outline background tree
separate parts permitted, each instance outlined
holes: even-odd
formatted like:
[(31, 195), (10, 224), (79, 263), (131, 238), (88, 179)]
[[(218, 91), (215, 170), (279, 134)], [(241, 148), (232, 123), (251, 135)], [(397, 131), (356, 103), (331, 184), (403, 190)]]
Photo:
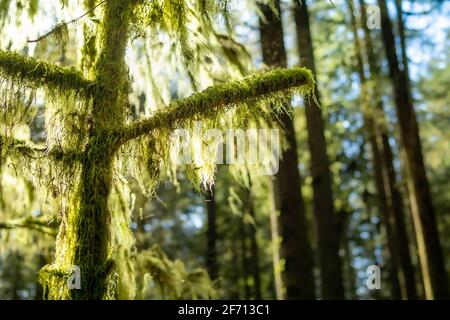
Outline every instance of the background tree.
[[(305, 111), (308, 134), (308, 142), (311, 158), (311, 171), (314, 196), (314, 210), (317, 228), (319, 257), (321, 277), (321, 291), (324, 299), (344, 299), (344, 292), (340, 259), (338, 249), (337, 225), (332, 192), (332, 181), (324, 133), (324, 123), (320, 109), (319, 96), (319, 92), (316, 86), (314, 99), (309, 99), (305, 100)], [(315, 66), (313, 45), (309, 22), (309, 14), (306, 0), (302, 1), (295, 1), (295, 16), (297, 35), (298, 47), (301, 65), (310, 69), (315, 74), (317, 73)]]
[[(298, 169), (297, 151), (297, 143), (295, 139), (295, 128), (292, 120), (287, 113), (280, 118), (280, 126), (286, 130), (288, 147), (283, 152), (279, 166), (279, 170), (274, 181), (275, 185), (274, 189), (276, 198), (276, 203), (280, 213), (279, 217), (282, 240), (281, 247), (285, 261), (284, 275), (287, 299), (313, 299), (315, 295), (315, 290), (313, 272), (313, 261), (308, 237), (304, 203), (301, 191), (301, 181)], [(264, 63), (271, 67), (287, 67), (287, 60), (283, 35), (282, 22), (269, 5), (260, 5), (263, 16), (260, 20), (260, 32), (262, 53)], [(275, 1), (275, 9), (280, 12), (279, 1)], [(290, 104), (286, 102), (285, 107), (291, 109)]]
[(379, 0), (381, 16), (381, 22), (383, 42), (386, 51), (390, 74), (394, 90), (396, 109), (400, 131), (401, 140), (405, 149), (408, 174), (408, 181), (412, 210), (417, 237), (418, 247), (424, 283), (425, 291), (427, 298), (448, 298), (448, 280), (443, 255), (436, 223), (435, 211), (432, 200), (422, 154), (422, 149), (416, 117), (409, 87), (409, 76), (406, 69), (400, 69), (399, 61), (397, 57), (395, 39), (393, 32), (393, 27), (389, 15), (386, 0)]

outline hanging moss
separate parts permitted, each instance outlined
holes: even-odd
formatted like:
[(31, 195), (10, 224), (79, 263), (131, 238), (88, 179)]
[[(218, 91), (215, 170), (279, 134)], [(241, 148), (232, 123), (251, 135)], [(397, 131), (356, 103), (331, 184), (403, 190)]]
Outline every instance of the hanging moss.
[(304, 68), (297, 68), (293, 69), (277, 69), (264, 73), (253, 75), (241, 80), (228, 82), (224, 84), (211, 87), (201, 92), (184, 99), (174, 102), (150, 118), (144, 119), (128, 126), (123, 131), (117, 132), (120, 136), (119, 142), (123, 142), (122, 143), (158, 128), (166, 128), (171, 130), (177, 127), (183, 127), (186, 121), (194, 119), (212, 119), (217, 117), (229, 107), (247, 103), (247, 107), (252, 102), (279, 95), (283, 96), (290, 93), (299, 93), (307, 96), (313, 94), (314, 86), (314, 79), (310, 71)]
[(168, 299), (213, 299), (216, 295), (216, 291), (206, 271), (202, 269), (197, 269), (191, 272), (187, 271), (183, 262), (179, 260), (171, 261), (163, 251), (156, 245), (150, 249), (142, 252), (137, 256), (136, 267), (138, 271), (139, 281), (142, 285), (141, 292), (142, 298), (145, 298), (146, 287), (152, 282), (156, 285), (160, 292), (160, 297)]
[(0, 77), (12, 78), (15, 82), (24, 83), (36, 87), (45, 87), (52, 91), (61, 91), (73, 90), (82, 95), (88, 97), (92, 95), (95, 85), (90, 81), (85, 79), (82, 74), (74, 68), (69, 68), (57, 66), (53, 64), (30, 57), (26, 57), (17, 53), (0, 50)]

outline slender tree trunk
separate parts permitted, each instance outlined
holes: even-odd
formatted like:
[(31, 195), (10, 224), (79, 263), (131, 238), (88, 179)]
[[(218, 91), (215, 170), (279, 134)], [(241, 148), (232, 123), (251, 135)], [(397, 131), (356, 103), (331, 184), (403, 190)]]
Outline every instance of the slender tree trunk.
[[(406, 228), (404, 224), (404, 212), (403, 203), (400, 192), (396, 184), (396, 174), (393, 165), (393, 157), (386, 131), (381, 129), (379, 123), (383, 121), (376, 122), (375, 117), (384, 118), (383, 108), (381, 99), (373, 96), (378, 94), (373, 92), (368, 92), (368, 85), (364, 70), (362, 47), (359, 39), (357, 23), (354, 11), (354, 5), (352, 0), (349, 4), (352, 21), (352, 27), (355, 44), (355, 49), (357, 57), (357, 69), (361, 85), (361, 92), (365, 126), (372, 151), (373, 159), (375, 181), (377, 189), (380, 214), (387, 233), (389, 251), (391, 259), (393, 274), (393, 288), (394, 298), (401, 298), (396, 294), (400, 292), (402, 297), (406, 299), (417, 299), (417, 294), (415, 286), (414, 273), (410, 256)], [(379, 75), (376, 65), (370, 37), (367, 32), (367, 49), (372, 78), (375, 82), (375, 77)], [(378, 101), (374, 112), (371, 101)]]
[(16, 251), (12, 251), (9, 258), (12, 265), (11, 276), (9, 280), (11, 284), (12, 284), (10, 288), (11, 296), (10, 296), (12, 300), (20, 300), (21, 298), (19, 294), (20, 286), (20, 285), (23, 280), (22, 267), (23, 269), (23, 259), (20, 253)]
[[(403, 69), (403, 71), (407, 77), (407, 81), (409, 97), (410, 101), (414, 101), (412, 99), (411, 82), (409, 76), (409, 63), (406, 50), (406, 39), (405, 26), (403, 17), (402, 0), (397, 0), (395, 1), (397, 13), (397, 23), (399, 32), (401, 53)], [(394, 196), (401, 197), (400, 192), (396, 187)], [(406, 253), (403, 249), (402, 254), (402, 259), (408, 259)], [(410, 263), (411, 273), (410, 279), (413, 279), (414, 276), (412, 267), (412, 263)], [(387, 138), (383, 140), (384, 144), (389, 144)], [(399, 234), (399, 238), (404, 237), (403, 239), (407, 240), (400, 232)], [(391, 151), (390, 153), (391, 160), (393, 157)], [(399, 147), (403, 150), (405, 148), (402, 146)], [(407, 163), (404, 160), (403, 163)], [(407, 192), (409, 189), (407, 186)], [(408, 191), (407, 194), (411, 194)], [(392, 170), (394, 170), (393, 167), (392, 165)], [(406, 156), (403, 158), (406, 159)], [(412, 212), (412, 210), (409, 211)]]
[(344, 261), (345, 261), (348, 287), (347, 292), (348, 290), (348, 294), (347, 298), (355, 300), (358, 296), (357, 297), (356, 277), (355, 270), (353, 266), (353, 258), (351, 250), (350, 243), (348, 236), (345, 236), (343, 240), (344, 244), (344, 252), (345, 250), (344, 258), (345, 256)]
[(257, 225), (255, 212), (254, 207), (254, 203), (251, 191), (249, 191), (248, 204), (249, 213), (252, 218), (254, 223), (249, 225), (250, 231), (250, 242), (251, 240), (250, 249), (250, 263), (251, 271), (254, 282), (254, 298), (258, 300), (262, 300), (261, 287), (261, 282), (259, 262), (259, 250), (257, 238)]
[[(308, 238), (304, 204), (302, 195), (297, 153), (297, 145), (294, 126), (293, 122), (289, 115), (285, 114), (279, 119), (281, 127), (285, 128), (289, 147), (283, 151), (275, 181), (275, 190), (277, 207), (280, 212), (279, 222), (282, 239), (281, 249), (285, 263), (284, 275), (287, 299), (315, 299), (315, 290), (313, 270), (313, 262), (310, 243)], [(266, 18), (260, 20), (261, 45), (264, 63), (271, 67), (285, 67), (287, 63), (283, 34), (282, 23), (272, 11), (268, 5), (261, 5), (261, 10)], [(276, 7), (280, 10), (279, 1), (275, 0)], [(291, 105), (287, 103), (286, 108), (292, 111)]]
[(269, 204), (270, 206), (270, 221), (271, 233), (272, 255), (273, 270), (274, 278), (274, 282), (276, 297), (277, 300), (283, 300), (285, 299), (284, 295), (283, 284), (281, 273), (281, 265), (279, 247), (278, 217), (278, 212), (276, 208), (273, 183), (272, 179), (269, 178), (268, 181)]
[[(334, 208), (332, 190), (332, 180), (326, 146), (326, 142), (324, 134), (324, 124), (320, 107), (315, 99), (307, 99), (305, 102), (305, 110), (308, 133), (308, 143), (311, 156), (311, 171), (313, 182), (313, 191), (314, 213), (318, 228), (319, 252), (319, 258), (321, 274), (321, 285), (322, 297), (325, 299), (344, 299), (344, 291), (340, 258), (337, 237), (336, 218)], [(310, 28), (309, 17), (306, 0), (295, 1), (295, 17), (297, 32), (299, 56), (300, 54), (301, 65), (306, 67), (316, 74), (311, 33)], [(319, 93), (316, 86), (315, 90), (317, 99), (319, 99)]]
[(426, 298), (431, 299), (444, 299), (449, 297), (448, 278), (445, 267), (443, 254), (436, 223), (436, 219), (429, 186), (424, 164), (418, 126), (410, 91), (408, 85), (409, 75), (400, 69), (399, 63), (396, 52), (396, 46), (393, 28), (389, 15), (386, 0), (378, 0), (381, 16), (382, 37), (387, 56), (390, 75), (393, 83), (396, 109), (401, 139), (406, 151), (406, 165), (409, 176), (408, 182), (411, 193), (413, 219), (417, 235), (419, 255), (422, 269)]
[(212, 280), (217, 279), (218, 275), (217, 256), (217, 252), (216, 245), (217, 239), (216, 216), (216, 208), (215, 197), (214, 193), (215, 189), (213, 186), (208, 192), (206, 204), (207, 216), (207, 243), (206, 264), (208, 272)]
[(244, 282), (244, 298), (248, 301), (251, 297), (251, 292), (248, 280), (249, 276), (249, 260), (247, 254), (248, 250), (247, 245), (247, 235), (245, 225), (244, 217), (243, 215), (240, 219), (240, 231), (241, 257), (242, 275)]
[[(394, 158), (392, 149), (389, 143), (388, 130), (383, 124), (384, 114), (383, 105), (380, 93), (376, 89), (373, 93), (376, 104), (376, 113), (374, 118), (374, 122), (376, 129), (377, 138), (382, 155), (383, 177), (391, 211), (394, 218), (394, 225), (397, 238), (400, 261), (403, 274), (404, 292), (403, 296), (409, 299), (417, 299), (417, 292), (415, 281), (414, 271), (409, 248), (409, 240), (407, 234), (407, 229), (405, 223), (405, 209), (402, 195), (394, 166)], [(379, 65), (376, 60), (368, 25), (363, 23), (369, 66), (372, 80), (381, 75), (381, 71)], [(364, 1), (360, 0), (362, 21), (367, 21), (367, 16), (365, 8)], [(382, 119), (377, 122), (375, 118)]]
[(349, 221), (351, 213), (341, 209), (338, 213), (338, 237), (340, 245), (344, 252), (343, 259), (343, 266), (342, 266), (344, 282), (344, 286), (346, 290), (346, 298), (351, 300), (357, 299), (356, 277), (354, 269), (352, 265), (353, 260), (352, 253), (350, 247), (350, 238), (348, 234)]
[[(231, 283), (233, 284), (232, 289), (230, 295), (230, 299), (234, 299), (236, 300), (241, 298), (240, 293), (240, 289), (238, 285), (239, 281), (240, 270), (239, 267), (239, 257), (238, 253), (239, 253), (238, 241), (231, 240), (232, 262), (231, 260), (232, 277), (231, 277), (233, 282)], [(237, 240), (236, 235), (233, 238)]]
[(405, 26), (403, 17), (402, 0), (395, 0), (396, 9), (397, 13), (397, 23), (400, 41), (401, 57), (402, 64), (403, 70), (406, 75), (408, 75), (408, 90), (410, 94), (410, 99), (412, 99), (411, 92), (411, 88), (409, 76), (409, 66), (406, 49), (406, 41)]
[[(94, 98), (92, 121), (87, 144), (82, 156), (80, 181), (73, 188), (66, 220), (63, 221), (58, 237), (54, 264), (41, 270), (40, 276), (47, 289), (49, 299), (94, 299), (115, 298), (116, 290), (115, 265), (110, 252), (111, 238), (110, 231), (111, 213), (108, 207), (108, 199), (112, 184), (113, 154), (115, 150), (115, 141), (108, 138), (110, 130), (123, 124), (125, 120), (125, 104), (128, 98), (123, 93), (128, 91), (128, 71), (124, 61), (133, 0), (110, 0), (105, 2), (101, 36), (101, 51), (93, 69), (95, 78), (100, 83), (104, 84), (102, 94)], [(80, 272), (81, 289), (68, 289), (66, 278), (60, 275), (71, 271), (74, 267), (78, 267)]]

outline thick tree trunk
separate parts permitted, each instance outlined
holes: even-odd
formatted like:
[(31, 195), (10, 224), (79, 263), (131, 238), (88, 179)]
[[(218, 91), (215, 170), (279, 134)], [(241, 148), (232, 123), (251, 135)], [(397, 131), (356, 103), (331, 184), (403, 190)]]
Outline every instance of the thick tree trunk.
[[(313, 182), (313, 191), (314, 213), (318, 228), (319, 252), (319, 259), (321, 274), (321, 284), (322, 298), (327, 299), (344, 299), (344, 291), (341, 266), (337, 236), (337, 227), (333, 201), (332, 188), (332, 181), (328, 158), (324, 133), (324, 124), (320, 107), (315, 99), (307, 99), (305, 102), (305, 110), (308, 133), (308, 143), (311, 156), (311, 171)], [(312, 39), (311, 35), (308, 10), (306, 0), (295, 1), (295, 17), (298, 41), (298, 48), (300, 57), (301, 65), (311, 70), (315, 76), (316, 72), (314, 60)], [(316, 86), (315, 90), (317, 99), (319, 99), (319, 93)]]
[[(279, 170), (275, 178), (275, 186), (276, 203), (280, 213), (279, 222), (282, 239), (281, 248), (285, 264), (284, 274), (287, 299), (315, 299), (315, 288), (313, 270), (313, 262), (307, 230), (304, 204), (302, 195), (297, 153), (297, 145), (294, 126), (293, 122), (289, 115), (285, 114), (280, 117), (280, 126), (285, 128), (289, 147), (283, 151), (279, 166)], [(265, 16), (265, 20), (261, 19), (260, 24), (261, 44), (264, 63), (271, 67), (286, 67), (287, 61), (283, 35), (282, 23), (272, 11), (268, 5), (261, 5), (261, 11)], [(278, 9), (280, 8), (278, 0), (275, 2)], [(289, 103), (286, 108), (292, 111)]]
[(406, 152), (406, 165), (409, 175), (408, 183), (411, 193), (413, 219), (417, 235), (419, 255), (424, 281), (425, 292), (428, 299), (444, 299), (449, 297), (448, 278), (445, 267), (444, 259), (436, 222), (435, 212), (432, 202), (430, 190), (424, 164), (418, 126), (410, 91), (408, 85), (409, 77), (400, 67), (396, 52), (396, 45), (392, 25), (385, 0), (378, 0), (381, 16), (382, 37), (387, 56), (390, 74), (393, 84), (397, 117), (400, 130), (400, 136)]
[(216, 208), (215, 197), (214, 193), (215, 189), (213, 186), (208, 192), (206, 204), (207, 218), (207, 242), (206, 263), (207, 269), (210, 277), (213, 281), (218, 278), (217, 253), (216, 245), (217, 239), (216, 216)]
[[(102, 93), (95, 96), (93, 104), (92, 126), (89, 133), (89, 140), (83, 153), (79, 182), (74, 185), (70, 198), (67, 219), (63, 221), (58, 238), (54, 265), (45, 267), (41, 272), (41, 280), (47, 288), (48, 298), (53, 299), (100, 299), (116, 297), (117, 277), (110, 250), (111, 240), (111, 232), (110, 228), (111, 214), (108, 207), (108, 198), (112, 187), (113, 157), (115, 149), (115, 141), (109, 137), (111, 129), (124, 124), (126, 106), (128, 87), (127, 70), (124, 59), (133, 0), (112, 0), (106, 1), (102, 26), (101, 51), (94, 67), (95, 80), (102, 84)], [(80, 272), (81, 288), (70, 289), (67, 285), (67, 274), (77, 266)]]

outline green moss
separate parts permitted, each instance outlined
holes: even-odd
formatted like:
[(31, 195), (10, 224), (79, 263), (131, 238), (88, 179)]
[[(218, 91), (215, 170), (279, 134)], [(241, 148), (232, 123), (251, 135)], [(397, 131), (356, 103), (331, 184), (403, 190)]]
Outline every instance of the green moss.
[(108, 129), (125, 121), (125, 109), (128, 93), (128, 85), (127, 72), (124, 60), (125, 50), (128, 37), (128, 27), (131, 9), (131, 1), (110, 0), (106, 4), (100, 36), (101, 50), (93, 69), (97, 83), (101, 84), (92, 99), (92, 124), (87, 133), (87, 138), (81, 161), (81, 170), (70, 191), (67, 210), (57, 242), (55, 261), (49, 269), (60, 271), (75, 265), (81, 269), (81, 290), (61, 289), (61, 279), (53, 272), (47, 272), (41, 278), (43, 283), (49, 290), (49, 297), (63, 299), (109, 299), (117, 297), (118, 279), (116, 264), (112, 258), (111, 245), (112, 234), (111, 229), (112, 214), (108, 204), (113, 182), (113, 167), (115, 138)]
[(12, 220), (5, 222), (0, 222), (0, 229), (11, 229), (24, 228), (41, 232), (48, 235), (52, 236), (56, 236), (56, 232), (55, 225), (50, 225), (47, 220), (40, 217), (37, 218), (33, 217), (26, 217)]
[(16, 82), (26, 84), (33, 87), (44, 87), (52, 91), (64, 91), (73, 90), (86, 97), (92, 95), (94, 87), (94, 83), (85, 79), (80, 71), (73, 68), (60, 67), (50, 63), (30, 57), (26, 57), (17, 53), (0, 50), (0, 78), (9, 78)]
[(210, 278), (205, 270), (201, 269), (197, 269), (191, 272), (187, 271), (183, 262), (179, 260), (171, 261), (163, 251), (156, 245), (151, 248), (140, 253), (137, 258), (136, 265), (138, 272), (139, 281), (142, 285), (141, 292), (142, 298), (145, 298), (146, 287), (149, 286), (149, 282), (153, 282), (159, 290), (161, 298), (170, 299), (210, 299), (216, 297), (216, 291)]
[(251, 104), (261, 100), (267, 99), (292, 93), (300, 93), (307, 96), (313, 95), (314, 85), (314, 79), (312, 74), (308, 69), (302, 68), (295, 68), (293, 69), (277, 69), (267, 72), (253, 75), (237, 81), (231, 81), (221, 85), (216, 85), (189, 97), (172, 103), (161, 111), (149, 118), (141, 120), (126, 127), (125, 129), (118, 132), (120, 136), (120, 142), (124, 142), (157, 129), (163, 128), (168, 130), (172, 130), (177, 127), (183, 127), (187, 121), (206, 119), (213, 119), (218, 117), (230, 107), (235, 107), (241, 105), (251, 106)]

